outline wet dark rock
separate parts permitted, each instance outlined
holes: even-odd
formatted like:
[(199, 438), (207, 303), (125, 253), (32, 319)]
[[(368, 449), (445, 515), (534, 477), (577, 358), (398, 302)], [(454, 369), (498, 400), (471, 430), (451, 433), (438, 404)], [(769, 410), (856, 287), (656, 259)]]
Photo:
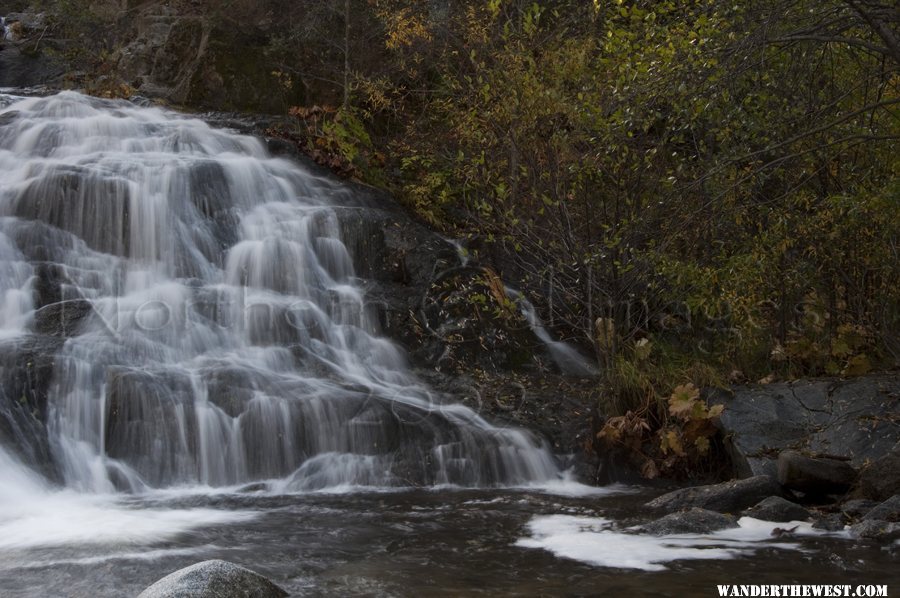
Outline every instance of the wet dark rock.
[(839, 513), (829, 513), (817, 517), (812, 526), (813, 528), (831, 532), (835, 532), (844, 530), (847, 524), (845, 517)]
[(851, 531), (855, 536), (860, 538), (882, 542), (891, 542), (900, 539), (900, 523), (871, 519), (867, 519), (850, 527)]
[(900, 440), (900, 424), (894, 417), (900, 407), (900, 375), (893, 372), (850, 379), (801, 380), (796, 382), (736, 387), (730, 391), (711, 391), (708, 397), (710, 404), (724, 404), (725, 409), (718, 422), (737, 475), (743, 477), (764, 474), (776, 476), (776, 457), (782, 450), (793, 449), (812, 454), (830, 455), (847, 458), (851, 466), (858, 468), (889, 453)]
[(434, 339), (422, 322), (422, 308), (433, 280), (443, 271), (454, 266), (457, 259), (453, 247), (443, 239), (395, 208), (391, 199), (370, 194), (365, 203), (380, 202), (384, 208), (358, 207), (346, 207), (337, 210), (343, 240), (354, 263), (356, 275), (368, 279), (367, 298), (385, 333), (414, 353), (414, 357), (424, 357), (432, 366), (435, 360), (427, 355), (430, 349), (439, 356), (444, 347), (440, 339)]
[[(13, 214), (25, 220), (40, 221), (71, 233), (85, 241), (91, 248), (121, 256), (127, 256), (129, 252), (129, 217), (130, 191), (125, 181), (117, 179), (103, 179), (82, 168), (67, 166), (54, 167), (29, 183), (13, 202)], [(54, 149), (59, 140), (53, 135), (45, 135), (47, 154)]]
[(39, 308), (63, 301), (62, 285), (67, 282), (67, 277), (63, 266), (52, 262), (38, 262), (34, 264), (35, 277), (35, 281), (33, 285), (33, 296), (35, 303), (35, 308)]
[(641, 530), (647, 533), (655, 535), (688, 534), (708, 534), (719, 530), (737, 527), (736, 519), (732, 516), (701, 508), (692, 508), (687, 510), (668, 514), (661, 518), (641, 526)]
[(68, 337), (76, 335), (82, 322), (93, 310), (91, 303), (87, 300), (77, 299), (78, 300), (62, 301), (48, 305), (36, 311), (34, 315), (34, 327), (38, 333), (51, 336)]
[(198, 243), (209, 261), (220, 265), (223, 257), (221, 248), (230, 246), (237, 242), (238, 216), (233, 208), (222, 199), (229, 197), (227, 178), (221, 164), (212, 160), (191, 164), (189, 178), (190, 197), (195, 208), (205, 217), (202, 223), (215, 243), (210, 245)]
[(752, 507), (744, 511), (743, 515), (767, 521), (781, 522), (798, 521), (807, 521), (811, 516), (810, 512), (798, 504), (787, 500), (779, 496), (771, 496), (761, 501)]
[(495, 424), (532, 430), (548, 440), (554, 452), (564, 456), (560, 467), (567, 469), (581, 481), (590, 484), (602, 484), (615, 482), (638, 483), (642, 481), (630, 467), (613, 470), (601, 463), (596, 452), (588, 449), (595, 434), (596, 407), (599, 402), (600, 389), (594, 380), (573, 378), (557, 374), (533, 371), (517, 372), (509, 371), (486, 373), (474, 371), (468, 373), (442, 372), (430, 368), (417, 370), (417, 375), (435, 389), (466, 405)]
[(106, 449), (109, 456), (123, 461), (133, 468), (149, 483), (158, 485), (185, 477), (185, 472), (190, 471), (198, 448), (192, 444), (196, 434), (191, 433), (180, 438), (175, 422), (183, 418), (185, 426), (191, 431), (197, 427), (193, 391), (190, 379), (183, 373), (172, 371), (155, 372), (125, 367), (109, 367), (106, 377)]
[(787, 488), (816, 496), (845, 493), (853, 484), (858, 476), (856, 470), (845, 461), (831, 458), (815, 458), (806, 456), (796, 451), (788, 450), (780, 453), (777, 462), (777, 477), (780, 484)]
[(717, 484), (679, 489), (661, 496), (647, 503), (646, 507), (668, 511), (674, 511), (694, 507), (721, 512), (735, 513), (756, 504), (767, 497), (781, 495), (781, 487), (771, 478), (767, 476), (754, 476), (754, 477)]
[(279, 598), (289, 595), (271, 581), (255, 572), (232, 563), (220, 560), (208, 560), (177, 571), (161, 579), (143, 591), (138, 598)]
[(861, 493), (864, 497), (874, 500), (884, 500), (900, 492), (900, 443), (887, 454), (876, 460), (864, 468), (860, 473), (858, 485)]
[(46, 425), (48, 390), (53, 380), (54, 356), (64, 341), (60, 338), (34, 335), (0, 342), (0, 442), (15, 453), (25, 463), (33, 467), (52, 480), (57, 480), (59, 473), (53, 462)]
[(874, 507), (879, 504), (875, 501), (864, 499), (852, 499), (841, 504), (841, 512), (849, 517), (856, 518), (862, 517)]
[(252, 399), (256, 390), (260, 388), (263, 381), (246, 369), (235, 367), (212, 368), (205, 378), (208, 395), (208, 400), (222, 410), (231, 417), (237, 417), (245, 411), (248, 404)]
[(891, 522), (900, 522), (900, 494), (891, 497), (880, 504), (872, 508), (863, 518), (865, 520), (879, 520)]

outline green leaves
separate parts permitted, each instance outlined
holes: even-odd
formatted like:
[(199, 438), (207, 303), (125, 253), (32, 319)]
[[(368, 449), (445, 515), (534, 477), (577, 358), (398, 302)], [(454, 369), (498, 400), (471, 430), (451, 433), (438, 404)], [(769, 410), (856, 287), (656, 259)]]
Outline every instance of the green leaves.
[[(544, 307), (585, 338), (598, 339), (593, 326), (597, 318), (615, 320), (615, 342), (594, 344), (606, 359), (628, 358), (641, 366), (662, 358), (663, 346), (724, 373), (737, 369), (753, 380), (774, 372), (780, 378), (828, 373), (854, 375), (891, 360), (884, 345), (900, 298), (887, 281), (900, 277), (892, 250), (900, 233), (890, 185), (900, 170), (890, 139), (900, 137), (894, 105), (870, 107), (900, 97), (898, 70), (847, 44), (771, 43), (770, 36), (787, 34), (842, 9), (839, 1), (728, 3), (721, 0), (564, 2), (466, 1), (435, 28), (432, 43), (444, 45), (427, 76), (403, 84), (423, 91), (406, 109), (397, 156), (417, 155), (417, 163), (402, 161), (407, 202), (447, 227), (480, 235), (545, 286), (552, 280), (555, 300)], [(685, 396), (664, 405), (666, 417), (686, 422), (716, 417), (695, 398)], [(842, 331), (842, 325), (861, 328), (861, 343)], [(706, 450), (692, 440), (681, 442), (683, 451)], [(847, 34), (866, 34), (855, 20)]]

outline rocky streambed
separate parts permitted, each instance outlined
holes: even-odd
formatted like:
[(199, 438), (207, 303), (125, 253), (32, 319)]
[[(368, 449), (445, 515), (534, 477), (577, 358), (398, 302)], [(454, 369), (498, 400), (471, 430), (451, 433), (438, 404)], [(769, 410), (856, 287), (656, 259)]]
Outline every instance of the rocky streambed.
[[(39, 595), (80, 597), (133, 596), (172, 572), (213, 558), (231, 562), (261, 574), (293, 596), (548, 595), (593, 595), (608, 593), (649, 596), (708, 594), (720, 583), (873, 583), (897, 585), (896, 552), (888, 545), (814, 528), (810, 523), (765, 523), (753, 518), (714, 516), (696, 511), (656, 518), (646, 506), (660, 491), (616, 486), (577, 497), (571, 488), (509, 490), (412, 490), (281, 496), (257, 492), (186, 493), (132, 498), (106, 507), (106, 518), (79, 539), (69, 524), (69, 543), (34, 545), (5, 533), (0, 545), (3, 555), (0, 594), (16, 597)], [(154, 520), (153, 531), (132, 520), (127, 527), (120, 524), (129, 515)], [(69, 519), (87, 515), (71, 504)]]

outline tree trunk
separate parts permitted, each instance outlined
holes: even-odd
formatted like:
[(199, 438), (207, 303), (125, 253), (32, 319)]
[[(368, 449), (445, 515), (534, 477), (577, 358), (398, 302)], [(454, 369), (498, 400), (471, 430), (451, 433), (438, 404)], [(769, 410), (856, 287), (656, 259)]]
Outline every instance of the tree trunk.
[(344, 45), (344, 61), (343, 84), (343, 108), (347, 109), (349, 105), (350, 79), (350, 0), (345, 0), (344, 15), (345, 26)]

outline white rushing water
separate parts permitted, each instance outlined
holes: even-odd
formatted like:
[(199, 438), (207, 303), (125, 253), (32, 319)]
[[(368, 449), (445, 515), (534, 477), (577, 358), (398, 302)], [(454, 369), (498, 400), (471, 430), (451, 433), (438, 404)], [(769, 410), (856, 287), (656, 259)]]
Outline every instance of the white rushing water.
[(216, 510), (203, 508), (185, 509), (134, 509), (120, 503), (114, 496), (82, 493), (53, 487), (0, 448), (0, 507), (0, 555), (10, 550), (52, 547), (71, 544), (88, 545), (116, 544), (121, 545), (154, 543), (173, 538), (195, 528), (251, 520), (254, 516), (253, 512)]
[[(340, 211), (364, 209), (344, 187), (305, 171), (293, 162), (270, 156), (260, 142), (173, 113), (64, 92), (48, 98), (0, 98), (0, 341), (25, 346), (37, 331), (69, 321), (75, 332), (56, 350), (48, 389), (47, 442), (65, 488), (98, 494), (172, 487), (212, 487), (275, 479), (284, 491), (417, 485), (510, 486), (545, 483), (560, 478), (556, 463), (545, 445), (526, 431), (493, 427), (468, 408), (445, 403), (408, 371), (403, 351), (382, 336), (347, 247)], [(0, 461), (0, 484), (19, 475), (7, 457)], [(26, 484), (37, 495), (46, 490)]]

